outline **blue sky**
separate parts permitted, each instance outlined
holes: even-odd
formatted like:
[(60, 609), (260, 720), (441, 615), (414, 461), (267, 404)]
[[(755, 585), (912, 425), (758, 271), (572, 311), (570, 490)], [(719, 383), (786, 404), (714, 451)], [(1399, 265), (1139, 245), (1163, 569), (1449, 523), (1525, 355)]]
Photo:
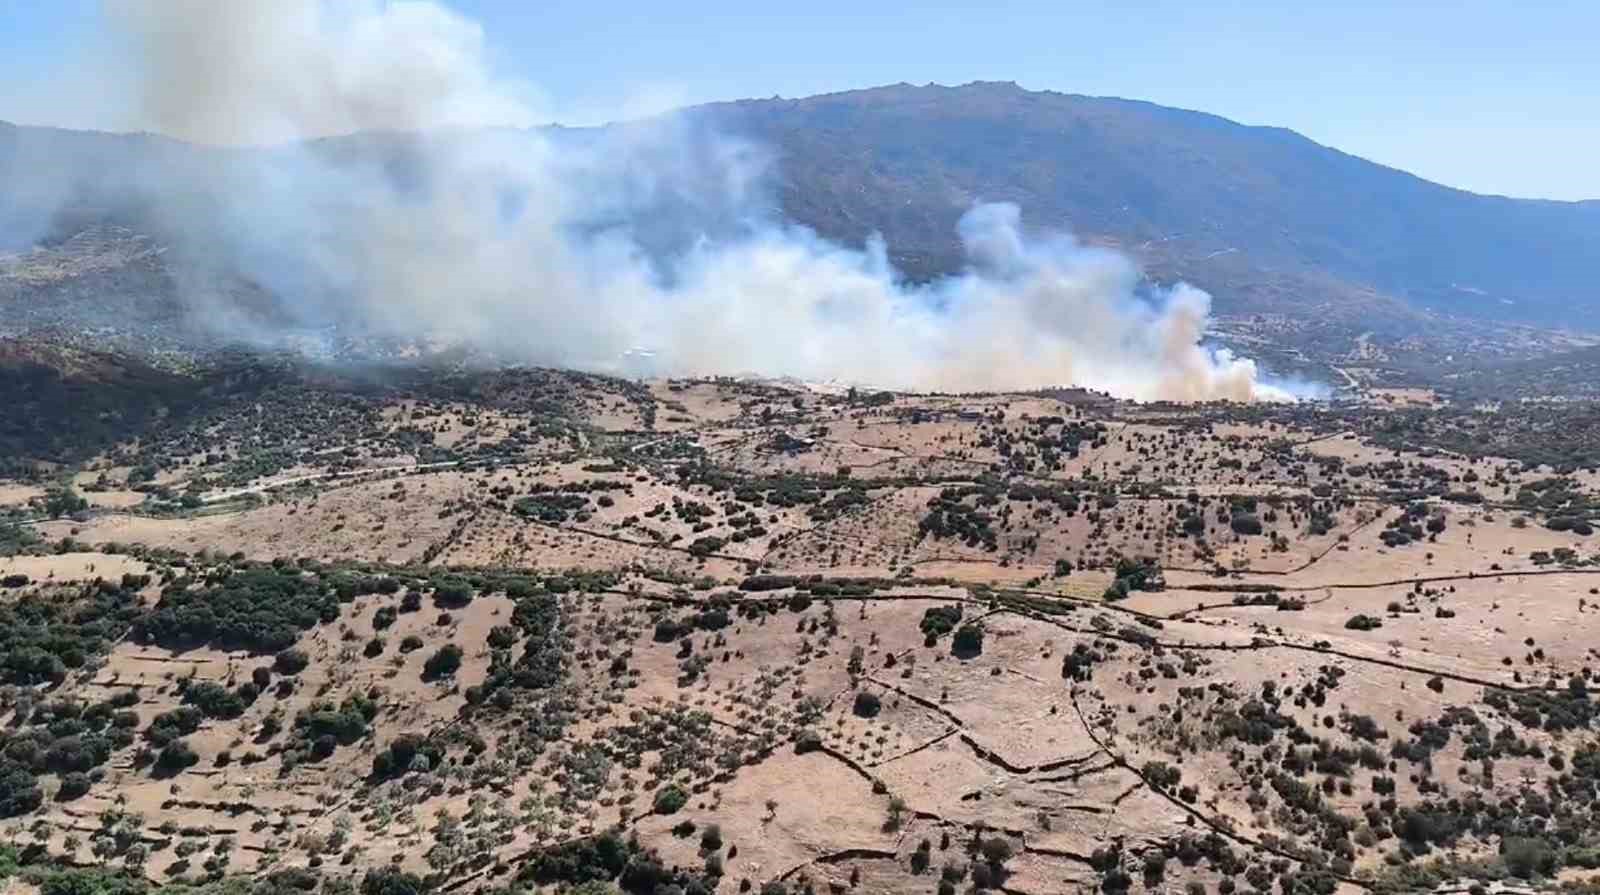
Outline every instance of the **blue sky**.
[[(1281, 0), (1149, 0), (897, 3), (832, 0), (774, 4), (741, 0), (616, 0), (608, 4), (567, 0), (446, 0), (445, 4), (482, 23), (499, 68), (540, 87), (558, 116), (577, 124), (668, 104), (748, 97), (795, 96), (895, 82), (1014, 80), (1028, 88), (1135, 98), (1220, 114), (1247, 123), (1286, 126), (1329, 145), (1451, 185), (1485, 192), (1567, 199), (1600, 198), (1600, 82), (1600, 4), (1590, 0), (1409, 0), (1294, 3)], [(99, 0), (0, 0), (0, 117), (76, 125), (90, 124), (72, 111), (26, 102), (97, 29)]]

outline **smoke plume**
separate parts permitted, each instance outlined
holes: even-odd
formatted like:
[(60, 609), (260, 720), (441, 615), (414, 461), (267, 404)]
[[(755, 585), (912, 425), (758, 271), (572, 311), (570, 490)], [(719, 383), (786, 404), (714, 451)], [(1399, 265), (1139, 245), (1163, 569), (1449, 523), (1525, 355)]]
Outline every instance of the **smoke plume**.
[[(914, 390), (989, 390), (1077, 384), (1136, 399), (1243, 400), (1286, 397), (1262, 381), (1254, 362), (1203, 346), (1210, 296), (1188, 285), (1153, 290), (1125, 256), (1080, 244), (1066, 234), (1028, 232), (1014, 204), (978, 204), (959, 223), (969, 265), (962, 274), (926, 285), (906, 284), (893, 269), (880, 239), (858, 249), (832, 243), (775, 215), (769, 185), (775, 164), (764, 149), (682, 115), (582, 132), (529, 128), (542, 114), (537, 90), (494, 73), (481, 27), (437, 3), (369, 0), (109, 0), (107, 17), (119, 48), (103, 76), (132, 90), (130, 126), (208, 147), (177, 152), (119, 177), (118, 185), (151, 210), (190, 267), (241, 273), (277, 296), (293, 328), (355, 325), (390, 336), (462, 339), (512, 359), (606, 370), (647, 355), (660, 373), (785, 375)], [(185, 287), (195, 313), (234, 337), (271, 342), (283, 332), (239, 313), (198, 278)]]

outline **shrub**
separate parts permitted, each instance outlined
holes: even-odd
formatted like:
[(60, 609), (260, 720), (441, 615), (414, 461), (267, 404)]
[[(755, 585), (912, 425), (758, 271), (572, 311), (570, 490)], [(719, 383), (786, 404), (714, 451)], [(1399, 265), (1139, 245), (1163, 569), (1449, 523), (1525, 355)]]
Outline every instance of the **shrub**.
[(935, 607), (925, 610), (919, 626), (924, 635), (931, 640), (953, 631), (960, 622), (963, 616), (963, 610), (960, 604)]
[(434, 592), (435, 603), (440, 606), (458, 608), (467, 605), (473, 599), (473, 589), (469, 582), (456, 578), (451, 578), (440, 581), (436, 586)]
[(689, 625), (674, 619), (667, 618), (660, 621), (655, 625), (653, 636), (655, 641), (659, 643), (667, 643), (675, 641), (687, 634), (692, 630)]
[(64, 801), (81, 797), (89, 791), (91, 784), (91, 779), (88, 774), (81, 772), (71, 772), (62, 776), (60, 787), (57, 794), (57, 798)]
[(1253, 514), (1240, 512), (1233, 515), (1230, 520), (1230, 526), (1235, 533), (1242, 536), (1253, 536), (1262, 534), (1263, 528), (1261, 520)]
[(328, 701), (316, 701), (295, 716), (294, 730), (297, 740), (311, 748), (316, 757), (323, 758), (331, 754), (338, 745), (353, 743), (367, 733), (368, 725), (377, 713), (377, 704), (361, 695), (352, 695), (336, 706)]
[(1545, 524), (1548, 529), (1559, 532), (1568, 531), (1585, 536), (1593, 534), (1594, 530), (1590, 523), (1581, 517), (1565, 516), (1556, 516), (1549, 519)]
[(296, 675), (309, 666), (309, 658), (299, 650), (290, 648), (281, 651), (274, 656), (273, 669), (277, 672), (284, 675)]
[(392, 741), (386, 749), (373, 757), (373, 774), (380, 779), (406, 774), (417, 766), (416, 757), (421, 756), (426, 758), (429, 769), (438, 767), (444, 756), (443, 750), (434, 742), (419, 734), (403, 734)]
[(881, 710), (881, 699), (876, 694), (863, 690), (857, 692), (854, 700), (853, 711), (857, 716), (865, 718), (875, 717)]
[(680, 787), (675, 784), (669, 784), (656, 792), (653, 801), (653, 809), (657, 814), (668, 815), (675, 813), (684, 807), (688, 801), (688, 794)]
[(1368, 631), (1381, 628), (1382, 624), (1381, 620), (1373, 616), (1362, 614), (1357, 614), (1349, 619), (1345, 624), (1346, 629), (1361, 631)]
[(5, 757), (0, 757), (0, 817), (13, 817), (36, 809), (43, 803), (43, 795), (35, 776), (28, 768)]
[(205, 716), (201, 711), (191, 706), (181, 706), (154, 717), (146, 731), (146, 736), (154, 746), (165, 746), (172, 742), (197, 730)]
[(156, 763), (158, 769), (167, 773), (177, 773), (199, 762), (199, 756), (183, 740), (177, 739), (167, 744), (159, 753)]
[(430, 656), (424, 664), (423, 673), (423, 679), (434, 679), (453, 675), (460, 668), (463, 655), (461, 648), (453, 644), (446, 644)]
[(401, 871), (392, 867), (383, 867), (367, 871), (360, 885), (360, 895), (423, 895), (429, 888), (421, 878), (413, 874)]
[(985, 859), (991, 864), (997, 866), (1005, 864), (1013, 855), (1013, 848), (1009, 840), (1003, 837), (997, 836), (982, 840), (980, 850)]
[(979, 622), (973, 622), (962, 625), (956, 632), (951, 645), (954, 653), (967, 655), (975, 655), (982, 652), (984, 633), (984, 626)]
[(398, 617), (398, 611), (393, 607), (380, 607), (374, 614), (372, 625), (374, 631), (380, 631), (386, 629), (394, 624)]
[(189, 684), (183, 691), (183, 701), (196, 707), (208, 717), (220, 719), (231, 719), (239, 717), (245, 710), (247, 702), (239, 693), (228, 690), (224, 685), (211, 681), (202, 681)]
[(1181, 771), (1168, 763), (1156, 760), (1146, 763), (1142, 769), (1142, 775), (1148, 783), (1158, 789), (1167, 790), (1177, 786), (1181, 780)]
[(1536, 876), (1548, 876), (1558, 868), (1558, 857), (1556, 851), (1549, 842), (1537, 837), (1506, 837), (1501, 844), (1501, 857), (1510, 873), (1520, 879), (1530, 879)]
[(297, 567), (276, 568), (263, 564), (237, 570), (221, 581), (203, 588), (193, 587), (183, 578), (165, 588), (157, 607), (133, 622), (134, 633), (140, 640), (170, 647), (210, 645), (225, 649), (246, 649), (267, 653), (292, 647), (300, 632), (338, 617), (340, 605), (335, 591), (323, 587), (320, 579), (303, 575)]

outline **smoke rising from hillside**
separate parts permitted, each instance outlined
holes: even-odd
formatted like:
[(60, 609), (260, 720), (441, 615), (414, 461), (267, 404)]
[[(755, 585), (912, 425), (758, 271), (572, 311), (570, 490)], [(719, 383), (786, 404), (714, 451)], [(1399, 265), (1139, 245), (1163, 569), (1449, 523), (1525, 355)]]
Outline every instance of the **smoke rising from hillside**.
[[(134, 84), (139, 126), (188, 141), (223, 146), (192, 162), (140, 170), (133, 182), (191, 262), (238, 270), (280, 296), (294, 325), (356, 323), (398, 336), (438, 335), (471, 341), (519, 360), (607, 370), (634, 347), (649, 348), (663, 372), (783, 375), (909, 389), (969, 390), (1023, 388), (1074, 383), (1138, 399), (1237, 400), (1285, 397), (1262, 382), (1253, 362), (1201, 346), (1210, 297), (1186, 284), (1150, 293), (1128, 258), (1057, 235), (1026, 233), (1015, 205), (981, 204), (962, 217), (959, 234), (971, 262), (966, 273), (927, 285), (903, 284), (876, 239), (862, 249), (839, 246), (779, 220), (770, 206), (772, 161), (763, 150), (680, 115), (580, 134), (525, 129), (537, 119), (537, 91), (494, 75), (480, 27), (434, 2), (288, 0), (109, 0), (110, 18), (131, 70), (106, 72)], [(232, 334), (268, 340), (274, 335), (207, 294), (199, 280), (188, 288), (197, 311)]]

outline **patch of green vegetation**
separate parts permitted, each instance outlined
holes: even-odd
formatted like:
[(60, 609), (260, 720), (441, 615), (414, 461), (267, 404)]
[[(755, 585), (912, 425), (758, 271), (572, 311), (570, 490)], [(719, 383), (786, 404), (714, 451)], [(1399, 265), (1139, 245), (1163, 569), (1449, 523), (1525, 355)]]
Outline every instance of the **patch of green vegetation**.
[(339, 616), (339, 602), (331, 583), (288, 563), (278, 567), (254, 564), (238, 570), (223, 566), (200, 581), (181, 577), (167, 586), (154, 610), (135, 621), (132, 634), (140, 640), (175, 649), (203, 646), (271, 653), (292, 647), (301, 633), (319, 622), (331, 622)]

